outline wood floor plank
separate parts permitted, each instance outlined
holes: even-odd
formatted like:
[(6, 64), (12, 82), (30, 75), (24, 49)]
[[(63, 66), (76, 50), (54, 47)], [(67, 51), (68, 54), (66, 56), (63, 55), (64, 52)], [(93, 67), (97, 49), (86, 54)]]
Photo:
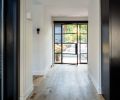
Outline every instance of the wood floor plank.
[(34, 80), (34, 85), (35, 83), (33, 94), (34, 94), (32, 98), (29, 97), (27, 100), (105, 100), (99, 95), (98, 95), (93, 85), (88, 76), (87, 69), (87, 65), (78, 65), (80, 66), (72, 65), (55, 65), (49, 72), (45, 77), (41, 77), (37, 79)]

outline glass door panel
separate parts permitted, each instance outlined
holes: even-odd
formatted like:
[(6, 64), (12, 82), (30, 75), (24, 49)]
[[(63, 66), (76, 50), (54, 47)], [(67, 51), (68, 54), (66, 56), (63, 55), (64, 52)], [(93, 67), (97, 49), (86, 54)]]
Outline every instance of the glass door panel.
[(75, 47), (76, 48), (75, 46), (77, 45), (73, 44), (63, 44), (62, 51), (62, 53), (71, 54), (76, 54), (77, 49), (76, 51)]
[(87, 53), (87, 44), (81, 44), (80, 50), (81, 48), (81, 53)]
[(55, 34), (61, 34), (61, 24), (55, 24)]
[(79, 35), (80, 33), (79, 38), (80, 45), (79, 43), (80, 46), (79, 47), (80, 51), (79, 54), (80, 58), (79, 56), (80, 60), (79, 62), (82, 64), (83, 63), (87, 63), (88, 61), (88, 24), (80, 24), (79, 27)]
[(78, 30), (77, 29), (77, 25), (75, 24), (64, 24), (62, 27), (63, 33), (62, 31), (63, 35), (65, 33), (71, 34), (69, 33), (76, 33), (76, 35)]
[(55, 63), (61, 63), (61, 44), (56, 44), (54, 45), (55, 47), (55, 52), (54, 50), (55, 54), (54, 55)]
[(65, 43), (77, 43), (77, 34), (66, 34), (62, 35), (62, 42)]
[(86, 43), (87, 45), (87, 39), (88, 41), (87, 36), (87, 34), (82, 34), (82, 32), (80, 36), (81, 40), (81, 43)]
[(81, 54), (81, 62), (83, 63), (87, 63), (87, 54)]
[(61, 44), (61, 35), (55, 35), (55, 43), (60, 44)]
[(55, 44), (55, 53), (58, 53), (56, 54), (61, 53), (61, 44)]
[(55, 63), (61, 63), (61, 54), (55, 54)]
[(67, 54), (63, 54), (63, 59), (62, 57), (63, 63), (73, 64), (76, 64), (77, 62), (77, 55)]
[(81, 24), (80, 23), (79, 28), (80, 33), (86, 33), (87, 35), (88, 31), (88, 25), (86, 24)]

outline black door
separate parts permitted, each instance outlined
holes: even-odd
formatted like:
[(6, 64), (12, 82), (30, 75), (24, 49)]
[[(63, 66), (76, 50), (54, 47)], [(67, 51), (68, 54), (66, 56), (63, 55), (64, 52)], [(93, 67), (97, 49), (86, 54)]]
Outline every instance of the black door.
[[(20, 6), (19, 0), (0, 0), (0, 100), (18, 100), (19, 94), (19, 84), (18, 86), (19, 80), (19, 47), (20, 40), (19, 31), (19, 25), (20, 27), (19, 18), (19, 12), (20, 14), (19, 8), (19, 4)], [(2, 84), (3, 83), (5, 84)]]
[(101, 6), (102, 22), (102, 44), (102, 63), (102, 92), (106, 100), (117, 100), (119, 97), (119, 92), (116, 92), (120, 90), (120, 5), (119, 0), (102, 0)]
[(111, 54), (110, 61), (111, 59), (110, 67), (111, 71), (110, 72), (110, 89), (111, 89), (110, 93), (110, 97), (111, 99), (109, 100), (117, 100), (120, 96), (119, 97), (119, 92), (115, 92), (115, 91), (120, 90), (120, 4), (119, 0), (111, 0), (109, 1), (110, 5), (110, 8), (109, 6), (110, 10), (109, 9), (110, 13), (110, 25), (111, 41)]

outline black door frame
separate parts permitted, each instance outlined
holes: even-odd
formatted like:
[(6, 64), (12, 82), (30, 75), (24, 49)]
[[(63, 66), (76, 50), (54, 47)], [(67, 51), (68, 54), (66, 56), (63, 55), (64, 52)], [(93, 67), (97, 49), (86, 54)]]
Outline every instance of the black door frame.
[(2, 99), (0, 97), (0, 100), (15, 100), (19, 100), (20, 88), (20, 0), (3, 0), (3, 20), (2, 18), (3, 24), (3, 44), (2, 42), (3, 48), (3, 71), (2, 69), (3, 77), (2, 75), (3, 83), (3, 90)]
[[(109, 41), (111, 41), (110, 37), (110, 33), (111, 31), (109, 29), (109, 24), (110, 26), (109, 20), (109, 16), (110, 18), (109, 13), (109, 0), (101, 0), (101, 85), (102, 93), (103, 97), (107, 100), (110, 100), (110, 54), (111, 56), (110, 51), (111, 52), (110, 50), (111, 46), (110, 48), (111, 42)], [(105, 53), (105, 49), (109, 49), (110, 52), (106, 52)]]

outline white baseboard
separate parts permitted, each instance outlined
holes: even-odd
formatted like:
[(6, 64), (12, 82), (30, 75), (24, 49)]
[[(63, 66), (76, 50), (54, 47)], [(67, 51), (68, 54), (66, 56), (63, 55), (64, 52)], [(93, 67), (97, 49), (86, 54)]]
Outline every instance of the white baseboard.
[(26, 92), (24, 96), (20, 96), (19, 99), (20, 100), (25, 100), (29, 97), (27, 96), (30, 96), (33, 90), (33, 84)]
[(88, 75), (89, 77), (96, 89), (98, 94), (102, 94), (102, 92), (101, 88), (94, 79), (90, 73)]

